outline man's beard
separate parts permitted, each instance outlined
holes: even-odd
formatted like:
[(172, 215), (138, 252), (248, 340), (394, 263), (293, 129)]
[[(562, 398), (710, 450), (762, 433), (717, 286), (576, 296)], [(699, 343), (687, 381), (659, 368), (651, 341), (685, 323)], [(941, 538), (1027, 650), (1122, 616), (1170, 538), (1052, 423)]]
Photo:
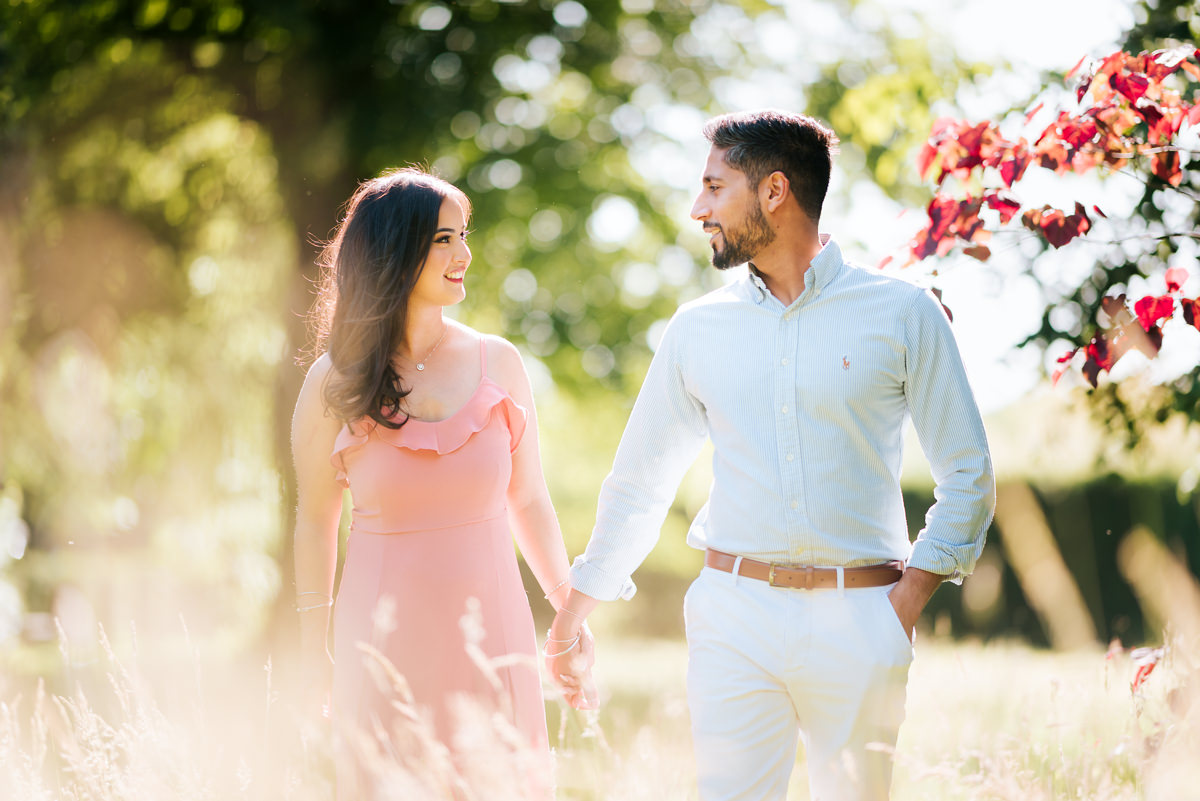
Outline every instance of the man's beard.
[(738, 229), (719, 228), (724, 244), (723, 250), (713, 252), (712, 263), (716, 269), (725, 270), (750, 261), (765, 247), (771, 244), (775, 238), (775, 234), (755, 197), (751, 202), (744, 226)]

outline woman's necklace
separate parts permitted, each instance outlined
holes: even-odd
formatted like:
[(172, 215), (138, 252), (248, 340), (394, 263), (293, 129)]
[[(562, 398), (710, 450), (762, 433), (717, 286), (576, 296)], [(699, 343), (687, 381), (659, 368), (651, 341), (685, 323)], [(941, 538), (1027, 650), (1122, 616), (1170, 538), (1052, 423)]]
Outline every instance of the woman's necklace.
[(415, 366), (417, 371), (425, 371), (425, 364), (434, 354), (444, 339), (448, 330), (448, 325), (444, 324), (442, 335), (429, 352), (421, 361), (417, 362)]

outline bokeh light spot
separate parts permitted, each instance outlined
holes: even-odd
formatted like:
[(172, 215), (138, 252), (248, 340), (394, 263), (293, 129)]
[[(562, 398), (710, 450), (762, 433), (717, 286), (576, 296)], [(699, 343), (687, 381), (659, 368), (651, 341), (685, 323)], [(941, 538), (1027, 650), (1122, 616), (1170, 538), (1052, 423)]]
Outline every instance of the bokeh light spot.
[(421, 30), (430, 31), (437, 31), (442, 30), (448, 26), (452, 18), (452, 12), (446, 7), (439, 4), (433, 4), (422, 11), (418, 19), (417, 25)]

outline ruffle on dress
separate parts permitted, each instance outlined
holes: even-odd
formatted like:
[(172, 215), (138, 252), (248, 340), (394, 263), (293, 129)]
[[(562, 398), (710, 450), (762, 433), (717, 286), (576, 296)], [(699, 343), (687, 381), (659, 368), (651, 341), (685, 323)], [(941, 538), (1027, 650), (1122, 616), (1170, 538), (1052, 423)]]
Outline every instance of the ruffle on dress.
[(379, 425), (374, 419), (366, 418), (343, 426), (337, 437), (330, 461), (337, 470), (336, 479), (343, 487), (350, 487), (345, 462), (345, 455), (368, 442), (373, 432), (376, 439), (399, 448), (434, 451), (441, 455), (453, 452), (467, 443), (473, 435), (487, 427), (496, 414), (501, 416), (510, 434), (510, 453), (516, 451), (525, 431), (528, 414), (525, 408), (515, 403), (507, 391), (488, 377), (484, 377), (467, 403), (448, 418), (438, 421), (427, 421), (411, 418), (400, 428), (394, 429)]

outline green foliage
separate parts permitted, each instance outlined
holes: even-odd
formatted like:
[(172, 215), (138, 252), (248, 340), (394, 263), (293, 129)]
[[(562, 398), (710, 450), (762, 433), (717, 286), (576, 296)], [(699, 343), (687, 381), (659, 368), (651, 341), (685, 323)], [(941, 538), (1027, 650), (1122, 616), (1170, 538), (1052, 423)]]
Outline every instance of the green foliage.
[[(270, 554), (281, 526), (278, 476), (273, 456), (272, 375), (284, 361), (286, 346), (279, 299), (296, 258), (278, 190), (275, 157), (260, 125), (230, 113), (231, 94), (208, 77), (188, 74), (152, 43), (105, 49), (95, 61), (77, 64), (51, 95), (38, 98), (19, 121), (28, 144), (5, 152), (6, 208), (0, 231), (14, 248), (3, 277), (14, 302), (0, 329), (5, 357), (1, 385), (5, 413), (0, 420), (6, 485), (14, 490), (36, 550), (73, 549), (92, 557), (59, 561), (74, 571), (44, 570), (27, 557), (24, 580), (34, 607), (49, 608), (55, 594), (38, 588), (111, 582), (130, 545), (145, 549), (144, 559), (182, 584), (224, 585), (231, 610), (249, 602), (254, 608), (276, 595), (282, 577)], [(154, 584), (122, 581), (119, 603), (147, 603)]]
[(823, 66), (821, 78), (808, 88), (808, 112), (829, 122), (843, 142), (843, 151), (855, 150), (854, 159), (862, 161), (873, 182), (894, 198), (917, 203), (925, 194), (911, 165), (913, 154), (922, 143), (935, 118), (935, 107), (953, 97), (959, 84), (990, 73), (989, 65), (965, 64), (934, 51), (924, 39), (900, 38), (886, 29), (878, 35), (882, 41), (859, 56)]

